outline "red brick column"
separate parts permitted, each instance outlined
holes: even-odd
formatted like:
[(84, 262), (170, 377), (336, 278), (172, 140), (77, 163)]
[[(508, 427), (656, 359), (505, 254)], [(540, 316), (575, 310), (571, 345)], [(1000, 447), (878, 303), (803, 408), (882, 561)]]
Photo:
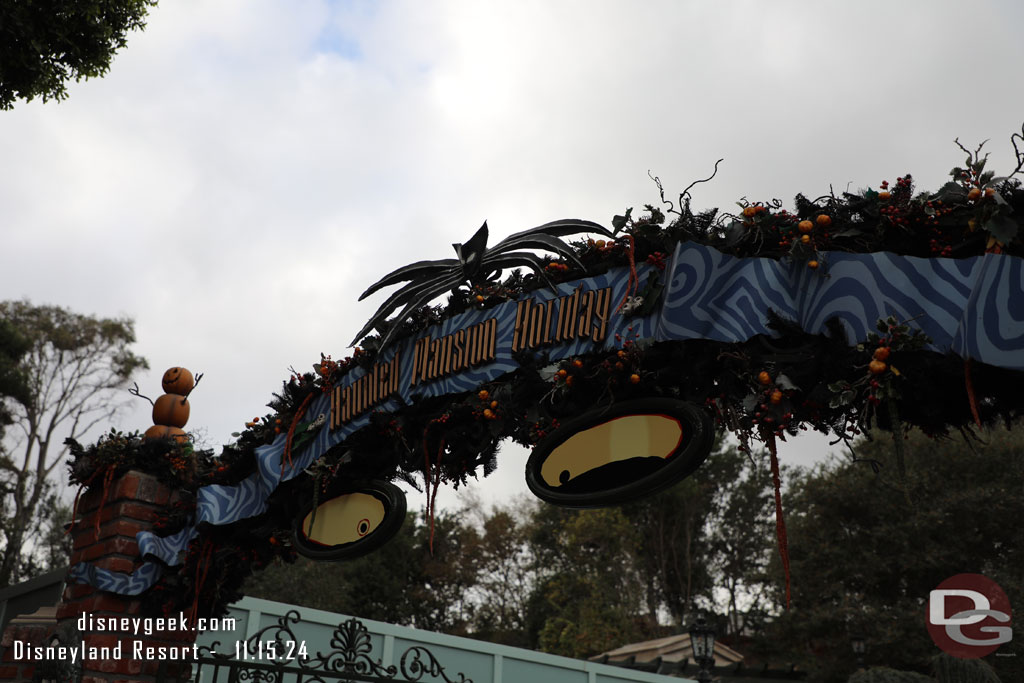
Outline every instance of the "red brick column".
[[(156, 681), (157, 668), (163, 663), (167, 675), (188, 678), (191, 668), (189, 662), (171, 654), (192, 646), (197, 634), (188, 630), (177, 630), (155, 615), (143, 614), (141, 598), (105, 592), (88, 585), (69, 581), (56, 611), (56, 633), (64, 645), (77, 648), (84, 657), (76, 660), (82, 671), (82, 683), (108, 683), (130, 681)], [(150, 475), (131, 471), (110, 485), (105, 500), (101, 489), (83, 494), (78, 503), (77, 521), (72, 531), (73, 545), (70, 566), (87, 561), (99, 568), (129, 574), (142, 565), (135, 536), (138, 531), (150, 529), (158, 513), (176, 499), (177, 494)], [(31, 679), (8, 677), (7, 661), (0, 665), (0, 681)], [(111, 618), (142, 619), (142, 622), (112, 623)], [(13, 649), (7, 646), (4, 659), (13, 655)], [(44, 639), (50, 634), (34, 634), (36, 640)], [(23, 663), (19, 676), (25, 675)], [(5, 633), (4, 641), (13, 640)]]
[(26, 661), (18, 661), (13, 658), (15, 653), (13, 646), (16, 640), (30, 646), (44, 646), (54, 629), (53, 621), (48, 620), (44, 623), (10, 624), (4, 632), (2, 641), (3, 651), (3, 660), (0, 664), (0, 681), (31, 681), (35, 671), (36, 662)]

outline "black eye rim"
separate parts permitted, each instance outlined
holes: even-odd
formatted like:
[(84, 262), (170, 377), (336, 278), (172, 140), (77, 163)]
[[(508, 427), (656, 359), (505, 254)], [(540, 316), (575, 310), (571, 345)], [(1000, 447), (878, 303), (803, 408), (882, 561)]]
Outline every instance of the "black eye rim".
[(369, 533), (370, 520), (367, 518), (363, 518), (356, 524), (356, 531), (359, 536), (363, 537)]
[(337, 497), (354, 493), (362, 493), (372, 495), (383, 503), (385, 512), (383, 520), (358, 540), (347, 543), (329, 546), (310, 540), (301, 529), (303, 522), (312, 509), (312, 500), (305, 501), (292, 523), (292, 541), (296, 551), (305, 556), (318, 561), (344, 561), (365, 555), (381, 547), (397, 534), (405, 520), (407, 505), (404, 492), (392, 483), (382, 480), (369, 480), (358, 484), (351, 485), (331, 496), (328, 500), (317, 501), (322, 505)]
[[(668, 488), (693, 473), (706, 459), (714, 445), (714, 424), (709, 414), (693, 403), (662, 397), (654, 397), (625, 401), (589, 411), (564, 422), (536, 445), (527, 462), (525, 471), (527, 485), (536, 496), (547, 503), (570, 508), (595, 508), (623, 504)], [(680, 446), (656, 472), (608, 489), (584, 493), (568, 493), (548, 484), (541, 476), (541, 466), (554, 450), (574, 434), (617, 418), (635, 414), (660, 414), (678, 420), (683, 430), (683, 436)]]

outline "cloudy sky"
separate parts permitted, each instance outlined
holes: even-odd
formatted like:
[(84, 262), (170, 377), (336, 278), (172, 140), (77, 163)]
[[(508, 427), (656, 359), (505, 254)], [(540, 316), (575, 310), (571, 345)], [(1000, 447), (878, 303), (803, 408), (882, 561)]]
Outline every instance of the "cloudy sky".
[[(612, 215), (659, 199), (648, 170), (676, 193), (725, 158), (717, 178), (695, 190), (694, 208), (731, 208), (738, 199), (765, 200), (869, 187), (911, 172), (922, 189), (936, 189), (962, 157), (952, 139), (972, 145), (990, 137), (991, 169), (1010, 168), (1010, 134), (1021, 129), (1024, 6), (1014, 0), (859, 2), (670, 1), (334, 2), (322, 0), (177, 0), (153, 8), (145, 32), (133, 34), (106, 77), (71, 85), (67, 101), (19, 103), (0, 117), (0, 298), (55, 304), (98, 316), (128, 316), (136, 320), (137, 348), (153, 368), (138, 384), (155, 397), (163, 369), (178, 364), (206, 374), (192, 401), (190, 428), (204, 429), (210, 447), (224, 442), (263, 408), (293, 367), (306, 370), (324, 352), (338, 357), (387, 294), (357, 303), (359, 293), (383, 274), (417, 259), (453, 257), (451, 247), (488, 219), (493, 240), (559, 218), (585, 218), (609, 225)], [(481, 495), (492, 498), (521, 489), (525, 452), (509, 447)], [(800, 464), (821, 456), (826, 440), (806, 438), (790, 444), (782, 456)], [(148, 404), (140, 401), (116, 426), (143, 430), (150, 424)]]

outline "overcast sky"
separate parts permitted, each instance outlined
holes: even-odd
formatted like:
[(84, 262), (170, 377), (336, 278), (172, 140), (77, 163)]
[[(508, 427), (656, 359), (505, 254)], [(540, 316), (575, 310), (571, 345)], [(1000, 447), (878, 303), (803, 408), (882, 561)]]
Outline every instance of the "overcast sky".
[[(660, 176), (670, 194), (709, 174), (717, 158), (725, 159), (714, 182), (696, 187), (693, 207), (730, 209), (738, 199), (783, 200), (868, 187), (910, 172), (923, 189), (936, 189), (964, 155), (952, 144), (955, 136), (971, 146), (990, 137), (991, 169), (1006, 170), (1013, 156), (1008, 139), (1024, 122), (1022, 4), (1016, 1), (668, 2), (330, 2), (314, 0), (177, 0), (152, 9), (145, 32), (132, 34), (106, 77), (71, 85), (67, 101), (19, 103), (0, 119), (0, 299), (27, 299), (100, 316), (128, 316), (136, 320), (137, 349), (153, 367), (139, 382), (142, 392), (156, 397), (163, 369), (178, 364), (206, 374), (192, 398), (191, 422), (217, 448), (263, 408), (293, 367), (306, 370), (323, 352), (344, 358), (349, 341), (388, 294), (357, 303), (357, 295), (387, 271), (423, 258), (445, 258), (486, 219), (494, 242), (508, 234), (560, 218), (585, 218), (609, 225), (612, 215), (659, 199), (647, 172)], [(521, 489), (525, 451), (509, 447), (482, 495), (493, 498)], [(783, 459), (803, 464), (821, 456), (825, 440), (808, 438), (784, 446)], [(144, 430), (150, 423), (148, 403), (138, 401), (116, 426)]]

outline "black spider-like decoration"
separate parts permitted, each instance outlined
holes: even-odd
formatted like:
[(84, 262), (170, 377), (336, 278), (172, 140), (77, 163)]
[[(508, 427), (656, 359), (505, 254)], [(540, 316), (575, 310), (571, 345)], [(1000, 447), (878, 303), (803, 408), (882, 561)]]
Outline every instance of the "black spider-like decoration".
[(504, 269), (526, 266), (551, 284), (545, 272), (546, 261), (533, 253), (513, 250), (520, 248), (547, 250), (562, 256), (579, 268), (584, 268), (568, 244), (562, 241), (559, 237), (586, 232), (598, 233), (607, 237), (614, 237), (607, 229), (594, 222), (576, 219), (562, 219), (511, 235), (491, 248), (487, 248), (488, 229), (486, 221), (467, 242), (452, 244), (458, 258), (416, 262), (394, 271), (369, 287), (358, 299), (361, 300), (385, 287), (402, 282), (409, 282), (389, 297), (351, 342), (353, 346), (373, 329), (383, 327), (388, 315), (400, 307), (404, 306), (398, 315), (390, 321), (378, 348), (384, 349), (401, 322), (434, 298), (458, 287), (465, 282), (475, 285), (490, 281)]

